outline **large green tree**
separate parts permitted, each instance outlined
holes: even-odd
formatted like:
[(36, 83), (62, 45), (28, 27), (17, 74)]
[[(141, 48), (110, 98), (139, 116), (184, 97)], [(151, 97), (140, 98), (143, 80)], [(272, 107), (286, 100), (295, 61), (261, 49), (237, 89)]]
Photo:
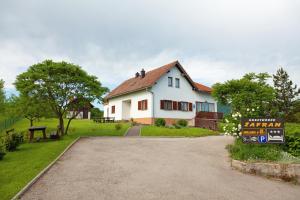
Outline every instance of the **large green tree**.
[(282, 115), (282, 116), (286, 117), (293, 112), (293, 103), (298, 95), (300, 91), (300, 90), (297, 89), (297, 85), (294, 85), (287, 72), (282, 68), (281, 68), (277, 70), (276, 74), (273, 75), (274, 89), (275, 87), (276, 95), (275, 105), (279, 110), (279, 111)]
[(17, 76), (15, 85), (20, 94), (40, 101), (47, 102), (59, 120), (59, 126), (60, 134), (64, 135), (65, 131), (64, 120), (66, 113), (71, 105), (71, 100), (75, 98), (91, 101), (97, 100), (101, 101), (103, 96), (108, 90), (107, 88), (103, 87), (96, 77), (88, 74), (79, 66), (71, 63), (63, 62), (54, 62), (51, 60), (47, 60), (33, 65), (25, 72)]
[(212, 94), (214, 98), (218, 101), (223, 104), (230, 104), (233, 112), (240, 112), (243, 116), (248, 117), (246, 116), (252, 117), (254, 116), (249, 116), (249, 110), (255, 110), (255, 116), (271, 116), (275, 115), (276, 111), (272, 108), (272, 103), (275, 97), (275, 93), (274, 88), (267, 84), (267, 80), (271, 77), (266, 73), (261, 73), (257, 74), (253, 73), (248, 73), (243, 78), (230, 80), (223, 83), (217, 83), (213, 86), (213, 90)]

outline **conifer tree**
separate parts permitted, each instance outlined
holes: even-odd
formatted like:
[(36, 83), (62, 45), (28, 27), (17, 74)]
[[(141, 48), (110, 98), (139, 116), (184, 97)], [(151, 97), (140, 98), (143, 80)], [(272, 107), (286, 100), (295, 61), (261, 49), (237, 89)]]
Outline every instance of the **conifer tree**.
[(286, 117), (292, 112), (293, 108), (293, 103), (300, 92), (300, 90), (297, 90), (297, 85), (293, 84), (292, 80), (290, 80), (288, 73), (282, 68), (281, 68), (277, 70), (276, 74), (273, 75), (273, 81), (276, 94), (275, 104), (278, 109), (280, 113), (283, 117)]

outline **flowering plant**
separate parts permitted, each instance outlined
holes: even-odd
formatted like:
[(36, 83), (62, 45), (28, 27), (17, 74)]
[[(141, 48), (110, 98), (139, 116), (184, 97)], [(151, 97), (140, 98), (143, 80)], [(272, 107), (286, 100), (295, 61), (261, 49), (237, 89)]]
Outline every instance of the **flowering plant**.
[(225, 125), (223, 126), (223, 130), (225, 133), (225, 135), (231, 135), (237, 137), (241, 136), (240, 135), (241, 125), (240, 120), (242, 116), (239, 112), (235, 112), (225, 118)]
[(259, 107), (255, 107), (257, 108), (247, 108), (243, 114), (243, 115), (239, 112), (234, 112), (230, 115), (226, 117), (225, 118), (225, 125), (223, 126), (223, 130), (225, 133), (225, 135), (231, 135), (237, 137), (239, 137), (241, 134), (241, 118), (244, 117), (249, 117), (247, 118), (254, 117), (258, 117), (259, 115)]

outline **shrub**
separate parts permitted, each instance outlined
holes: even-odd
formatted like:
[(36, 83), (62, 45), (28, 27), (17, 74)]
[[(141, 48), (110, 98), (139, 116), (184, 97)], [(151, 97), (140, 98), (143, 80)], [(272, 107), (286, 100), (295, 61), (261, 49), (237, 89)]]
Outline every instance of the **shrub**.
[(155, 118), (155, 125), (159, 127), (162, 126), (164, 127), (166, 123), (165, 119), (161, 118), (157, 118), (156, 120)]
[(116, 130), (120, 130), (122, 128), (122, 124), (118, 123), (116, 125), (115, 123), (115, 128)]
[(179, 129), (182, 127), (176, 123), (173, 123), (174, 128)]
[(238, 160), (246, 160), (244, 161), (251, 160), (272, 161), (280, 160), (282, 151), (279, 145), (273, 144), (244, 144), (241, 139), (236, 139), (235, 143), (232, 145), (228, 145), (227, 147), (230, 153), (232, 158)]
[(19, 145), (23, 142), (23, 134), (21, 133), (11, 133), (13, 134), (8, 134), (5, 136), (5, 140), (4, 141), (5, 147), (7, 151), (15, 151)]
[(188, 124), (187, 120), (181, 119), (177, 121), (177, 123), (179, 126), (186, 127)]
[(5, 148), (2, 140), (0, 140), (0, 160), (2, 160), (6, 153), (5, 152)]
[(283, 150), (286, 151), (292, 155), (298, 157), (300, 157), (300, 137), (296, 135), (299, 135), (297, 134), (293, 135), (289, 135), (285, 136), (285, 144), (283, 146)]

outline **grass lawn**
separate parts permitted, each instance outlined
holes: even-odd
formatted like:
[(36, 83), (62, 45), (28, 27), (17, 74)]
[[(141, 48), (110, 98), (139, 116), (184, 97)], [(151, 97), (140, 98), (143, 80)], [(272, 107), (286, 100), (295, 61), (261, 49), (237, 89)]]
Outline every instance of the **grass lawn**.
[[(71, 128), (69, 134), (60, 140), (43, 142), (27, 143), (22, 144), (16, 152), (8, 152), (0, 163), (0, 199), (10, 199), (19, 191), (53, 160), (73, 141), (80, 136), (122, 136), (129, 127), (129, 124), (122, 124), (122, 128), (119, 130), (115, 130), (115, 124), (97, 124), (89, 120), (74, 120), (71, 124)], [(56, 119), (47, 119), (35, 123), (36, 126), (41, 125), (47, 126), (47, 134), (56, 129), (58, 123)], [(24, 119), (16, 123), (13, 127), (17, 131), (26, 131), (29, 125), (29, 121)], [(43, 135), (40, 133), (35, 135), (35, 137)]]
[(218, 132), (200, 128), (188, 127), (180, 128), (180, 129), (164, 127), (150, 126), (145, 126), (142, 128), (141, 135), (144, 136), (167, 136), (174, 137), (178, 136), (189, 137), (197, 137), (213, 135), (217, 135), (219, 134)]

